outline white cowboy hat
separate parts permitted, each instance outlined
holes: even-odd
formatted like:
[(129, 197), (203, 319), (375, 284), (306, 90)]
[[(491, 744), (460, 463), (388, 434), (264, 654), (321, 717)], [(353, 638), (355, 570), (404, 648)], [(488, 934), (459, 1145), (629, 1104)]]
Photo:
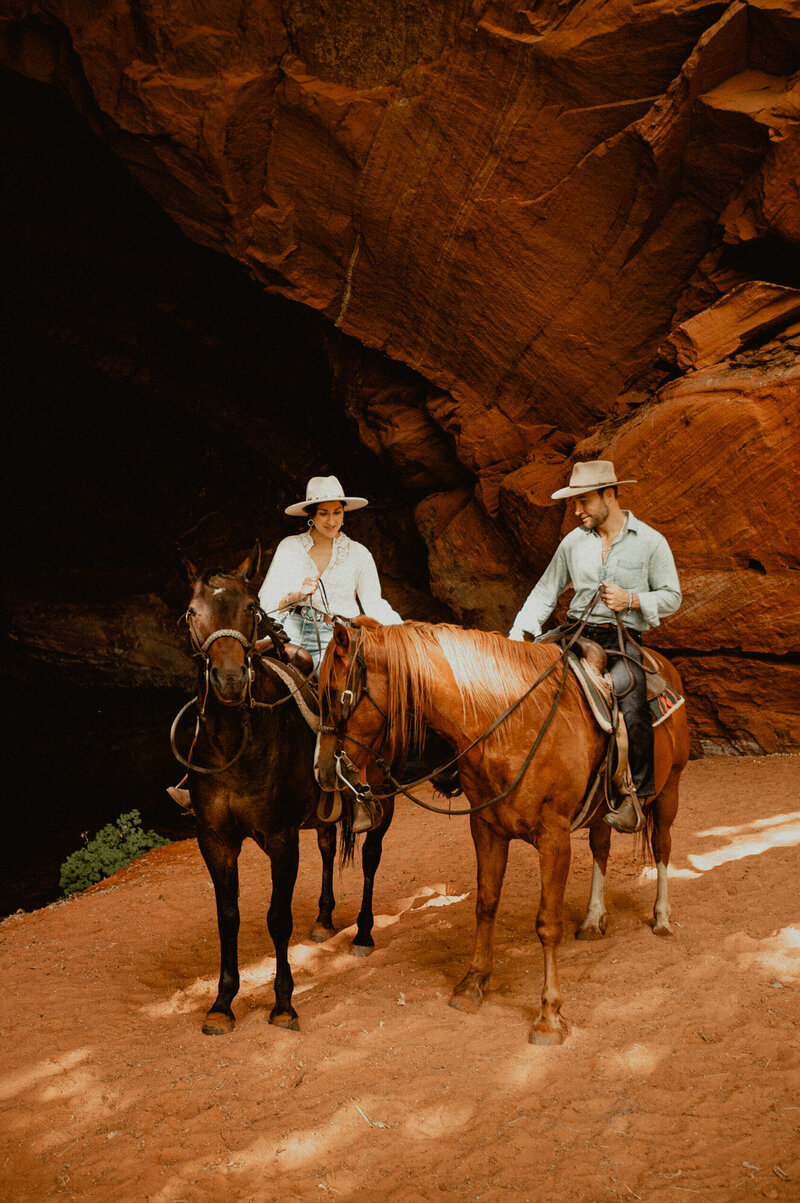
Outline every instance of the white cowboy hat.
[(341, 502), (345, 511), (357, 510), (369, 504), (368, 500), (362, 497), (346, 497), (341, 484), (336, 476), (320, 477), (313, 477), (308, 481), (305, 500), (286, 507), (285, 514), (292, 516), (302, 516), (307, 512), (307, 506), (335, 501)]
[(576, 497), (594, 491), (600, 491), (607, 487), (637, 483), (635, 480), (617, 480), (614, 465), (611, 461), (604, 461), (579, 462), (574, 465), (569, 485), (555, 492), (550, 496), (554, 499), (560, 499)]

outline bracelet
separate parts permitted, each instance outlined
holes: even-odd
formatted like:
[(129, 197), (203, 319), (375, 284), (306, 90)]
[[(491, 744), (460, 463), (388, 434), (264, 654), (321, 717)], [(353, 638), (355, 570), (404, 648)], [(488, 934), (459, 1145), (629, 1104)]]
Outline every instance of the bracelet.
[(629, 598), (628, 607), (626, 613), (631, 614), (633, 607), (633, 592), (629, 590)]

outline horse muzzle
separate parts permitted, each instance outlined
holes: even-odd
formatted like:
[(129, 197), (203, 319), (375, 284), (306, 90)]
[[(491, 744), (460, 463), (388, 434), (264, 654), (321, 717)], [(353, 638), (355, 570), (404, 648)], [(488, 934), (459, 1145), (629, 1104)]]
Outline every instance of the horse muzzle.
[(245, 702), (249, 678), (249, 673), (247, 667), (243, 665), (224, 669), (214, 666), (209, 673), (209, 681), (215, 697), (220, 704), (228, 706), (240, 706)]

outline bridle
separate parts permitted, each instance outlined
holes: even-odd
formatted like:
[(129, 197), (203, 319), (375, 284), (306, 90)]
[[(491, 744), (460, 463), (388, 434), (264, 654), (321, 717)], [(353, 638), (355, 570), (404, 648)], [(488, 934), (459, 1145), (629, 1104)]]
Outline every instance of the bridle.
[[(339, 786), (363, 798), (378, 799), (366, 783), (351, 779), (348, 773), (357, 775), (359, 771), (344, 749), (344, 741), (348, 740), (370, 753), (386, 775), (390, 769), (382, 755), (390, 728), (390, 718), (369, 692), (366, 662), (363, 653), (364, 631), (352, 626), (351, 637), (355, 639), (355, 651), (351, 650), (346, 671), (345, 687), (340, 696), (340, 719), (332, 726), (325, 725), (320, 721), (319, 734), (334, 734), (337, 738), (337, 748), (335, 754), (335, 773)], [(377, 752), (346, 733), (347, 724), (354, 713), (366, 698), (384, 719), (382, 738)]]
[[(284, 662), (288, 661), (283, 647), (286, 637), (282, 627), (263, 611), (259, 605), (254, 603), (252, 628), (249, 637), (234, 628), (218, 628), (201, 641), (194, 626), (194, 615), (190, 607), (179, 621), (186, 622), (193, 658), (202, 660), (202, 689), (182, 707), (174, 719), (170, 731), (170, 742), (173, 754), (183, 766), (199, 774), (214, 775), (223, 773), (232, 767), (243, 755), (251, 735), (251, 714), (254, 709), (274, 709), (293, 698), (293, 690), (273, 702), (261, 702), (254, 697), (253, 689), (256, 679), (256, 666), (263, 661), (257, 645), (260, 624), (264, 623), (278, 658)], [(191, 759), (201, 726), (206, 724), (209, 696), (212, 691), (210, 647), (220, 638), (232, 638), (245, 649), (246, 684), (244, 697), (238, 701), (229, 702), (217, 697), (219, 704), (239, 712), (242, 720), (242, 735), (240, 745), (234, 756), (221, 766), (206, 767), (198, 764)], [(194, 734), (188, 756), (184, 757), (177, 747), (177, 732), (182, 718), (194, 706), (197, 712)]]
[(265, 621), (272, 627), (276, 626), (258, 605), (254, 605), (252, 613), (253, 617), (250, 639), (235, 628), (221, 628), (212, 632), (204, 641), (200, 641), (194, 626), (191, 606), (186, 612), (183, 617), (188, 629), (193, 658), (200, 658), (203, 662), (203, 676), (204, 680), (203, 699), (199, 706), (200, 717), (204, 717), (211, 686), (211, 659), (208, 654), (209, 648), (220, 638), (233, 638), (245, 649), (246, 687), (246, 698), (244, 702), (226, 702), (218, 698), (221, 704), (234, 707), (238, 707), (246, 704), (251, 710), (255, 705), (252, 689), (255, 678), (253, 659), (260, 622)]

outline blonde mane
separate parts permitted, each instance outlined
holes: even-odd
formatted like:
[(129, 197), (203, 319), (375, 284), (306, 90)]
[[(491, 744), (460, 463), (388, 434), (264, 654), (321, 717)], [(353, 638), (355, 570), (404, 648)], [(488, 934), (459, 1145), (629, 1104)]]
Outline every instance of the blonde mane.
[[(388, 685), (388, 710), (397, 735), (406, 747), (419, 747), (423, 730), (422, 709), (431, 692), (441, 681), (440, 652), (449, 667), (460, 697), (464, 727), (474, 723), (489, 725), (499, 714), (522, 696), (547, 664), (558, 657), (558, 648), (537, 647), (535, 653), (532, 645), (510, 641), (499, 634), (464, 629), (450, 625), (433, 625), (409, 621), (398, 626), (363, 628), (365, 651), (374, 645), (382, 647), (385, 653)], [(503, 724), (491, 738), (503, 744), (509, 733), (508, 724)], [(548, 703), (557, 680), (543, 684)]]

